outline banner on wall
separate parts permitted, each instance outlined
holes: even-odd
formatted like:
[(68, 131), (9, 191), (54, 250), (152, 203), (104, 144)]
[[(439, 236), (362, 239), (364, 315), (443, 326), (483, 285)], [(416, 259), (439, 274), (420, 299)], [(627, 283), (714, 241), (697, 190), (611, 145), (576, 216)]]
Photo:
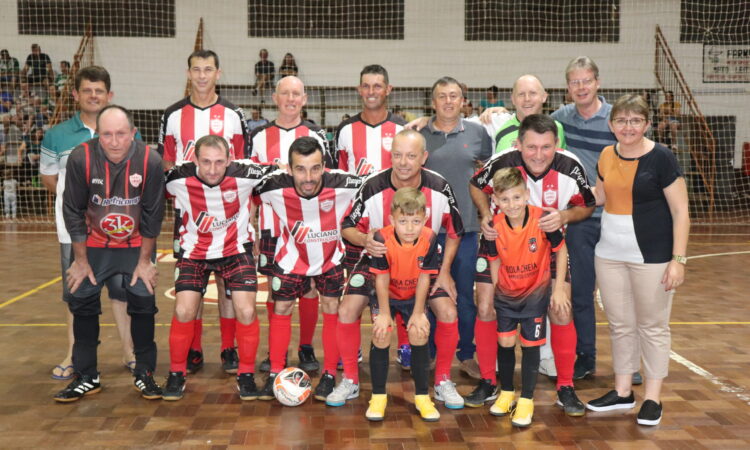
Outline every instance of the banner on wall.
[(703, 52), (703, 83), (750, 83), (750, 45), (716, 45), (704, 43)]

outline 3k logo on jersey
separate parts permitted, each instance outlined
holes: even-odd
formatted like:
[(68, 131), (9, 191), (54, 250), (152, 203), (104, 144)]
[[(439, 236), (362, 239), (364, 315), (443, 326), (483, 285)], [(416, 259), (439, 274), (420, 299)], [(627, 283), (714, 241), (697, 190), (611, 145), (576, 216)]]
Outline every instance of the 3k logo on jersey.
[(295, 241), (300, 244), (323, 243), (338, 240), (339, 238), (339, 233), (338, 229), (322, 231), (312, 231), (311, 228), (301, 221), (296, 221), (294, 226), (292, 228), (291, 233)]

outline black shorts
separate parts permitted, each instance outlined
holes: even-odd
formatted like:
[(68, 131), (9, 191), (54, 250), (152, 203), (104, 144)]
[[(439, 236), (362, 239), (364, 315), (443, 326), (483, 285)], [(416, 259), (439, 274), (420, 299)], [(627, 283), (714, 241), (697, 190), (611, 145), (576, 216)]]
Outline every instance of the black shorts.
[(345, 246), (345, 254), (342, 263), (347, 274), (351, 274), (356, 265), (360, 259), (363, 255), (364, 248), (356, 246), (350, 243), (344, 239), (343, 241)]
[(326, 272), (315, 276), (308, 276), (289, 273), (285, 273), (278, 265), (274, 265), (274, 271), (270, 281), (271, 289), (271, 296), (274, 301), (293, 301), (302, 296), (311, 289), (311, 280), (314, 280), (316, 288), (321, 295), (327, 297), (340, 297), (344, 288), (344, 270), (342, 265), (338, 265)]
[[(405, 327), (408, 323), (414, 311), (415, 299), (402, 300), (390, 299), (389, 304), (390, 313), (392, 318), (395, 318), (397, 313), (401, 315)], [(379, 305), (376, 297), (370, 297), (370, 309), (371, 315), (373, 322), (379, 313)]]
[[(70, 267), (72, 260), (72, 244), (60, 244), (60, 258), (62, 277), (63, 296), (62, 297), (63, 301), (69, 302), (72, 297), (68, 289), (66, 272)], [(105, 281), (109, 294), (110, 299), (125, 302), (127, 301), (126, 292), (123, 283), (123, 276), (120, 274), (114, 274)]]
[(176, 265), (176, 273), (175, 291), (196, 291), (204, 295), (211, 271), (224, 279), (226, 291), (236, 291), (257, 292), (257, 278), (255, 264), (251, 251), (223, 258), (203, 260), (184, 258), (179, 259)]
[(541, 316), (520, 318), (503, 316), (498, 311), (497, 322), (497, 328), (498, 336), (515, 336), (518, 332), (518, 325), (521, 325), (520, 341), (525, 346), (540, 346), (545, 344), (546, 340), (546, 314), (542, 314)]
[[(369, 297), (376, 297), (375, 288), (375, 275), (370, 272), (370, 259), (368, 255), (363, 255), (351, 271), (347, 279), (346, 285), (344, 289), (344, 295), (359, 295)], [(443, 297), (448, 297), (447, 291), (439, 287), (434, 294), (429, 296), (427, 300)], [(437, 278), (437, 273), (430, 275), (430, 286), (433, 286)]]
[(258, 240), (259, 250), (259, 258), (257, 271), (263, 275), (269, 277), (274, 274), (274, 261), (277, 242), (278, 238), (271, 236), (270, 231), (262, 229), (260, 239)]
[[(492, 284), (492, 281), (489, 260), (486, 253), (483, 251), (481, 245), (477, 257), (475, 279), (475, 283), (483, 283)], [(557, 252), (553, 252), (550, 259), (550, 272), (553, 279), (556, 277), (556, 272)], [(570, 283), (570, 268), (568, 263), (565, 281)]]

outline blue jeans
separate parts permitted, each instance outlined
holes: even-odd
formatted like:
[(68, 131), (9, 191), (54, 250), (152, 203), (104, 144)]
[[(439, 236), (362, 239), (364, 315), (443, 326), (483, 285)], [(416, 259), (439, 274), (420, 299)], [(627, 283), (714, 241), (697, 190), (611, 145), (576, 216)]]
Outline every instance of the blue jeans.
[[(457, 354), (459, 361), (473, 358), (476, 348), (474, 344), (474, 329), (477, 310), (474, 300), (474, 280), (478, 248), (478, 232), (467, 232), (461, 238), (457, 252), (451, 267), (451, 275), (455, 281), (457, 292), (457, 310), (459, 333), (459, 340)], [(445, 247), (446, 233), (439, 233), (438, 240), (441, 246)]]
[(576, 353), (596, 357), (596, 329), (594, 300), (593, 296), (595, 287), (594, 249), (600, 237), (600, 218), (592, 217), (577, 223), (568, 225), (566, 236), (566, 241), (568, 249), (571, 275), (572, 303), (573, 316), (577, 334), (577, 342)]

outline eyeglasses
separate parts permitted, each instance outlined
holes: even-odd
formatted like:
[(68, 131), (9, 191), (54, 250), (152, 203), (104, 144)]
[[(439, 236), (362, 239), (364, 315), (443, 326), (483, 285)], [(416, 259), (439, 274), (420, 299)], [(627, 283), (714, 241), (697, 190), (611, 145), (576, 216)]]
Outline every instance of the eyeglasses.
[(648, 121), (643, 118), (637, 117), (628, 119), (624, 118), (617, 118), (612, 120), (613, 125), (618, 128), (622, 128), (629, 125), (636, 128), (641, 126)]
[(587, 87), (591, 85), (595, 80), (595, 78), (585, 78), (587, 79), (572, 80), (568, 81), (568, 85), (571, 87), (576, 87), (583, 86)]

